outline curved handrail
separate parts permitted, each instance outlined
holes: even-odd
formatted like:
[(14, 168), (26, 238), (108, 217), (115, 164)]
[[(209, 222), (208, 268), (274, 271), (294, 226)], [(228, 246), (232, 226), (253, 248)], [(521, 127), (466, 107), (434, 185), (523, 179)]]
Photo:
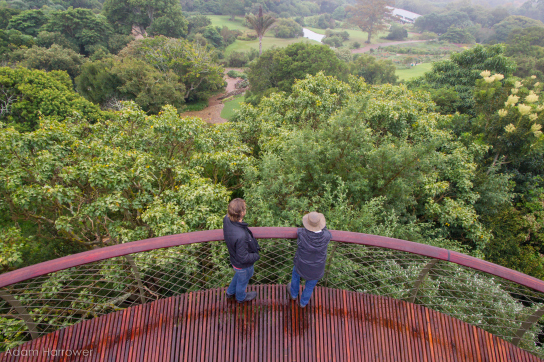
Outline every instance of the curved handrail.
[[(141, 240), (107, 247), (71, 255), (37, 264), (0, 275), (0, 288), (50, 273), (110, 258), (157, 249), (190, 244), (223, 240), (223, 229), (193, 232)], [(450, 262), (477, 270), (509, 280), (544, 294), (544, 281), (510, 269), (473, 257), (458, 252), (423, 244), (387, 237), (344, 231), (331, 230), (332, 241), (371, 246), (401, 251)], [(252, 227), (251, 230), (257, 239), (296, 239), (296, 227)]]

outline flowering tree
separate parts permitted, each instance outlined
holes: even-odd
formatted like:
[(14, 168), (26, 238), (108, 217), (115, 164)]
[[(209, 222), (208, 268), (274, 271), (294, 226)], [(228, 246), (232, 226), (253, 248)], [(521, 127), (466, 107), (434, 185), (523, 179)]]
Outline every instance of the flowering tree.
[(539, 95), (543, 87), (541, 83), (536, 81), (535, 76), (520, 80), (516, 78), (508, 78), (503, 81), (504, 77), (502, 74), (493, 74), (489, 71), (483, 71), (481, 75), (481, 79), (476, 82), (475, 99), (476, 103), (475, 110), (478, 115), (475, 122), (476, 128), (473, 132), (483, 135), (483, 139), (489, 144), (493, 146), (493, 165), (500, 161), (507, 162), (512, 167), (517, 168), (530, 152), (543, 145), (544, 137), (541, 130), (544, 123), (544, 103)]

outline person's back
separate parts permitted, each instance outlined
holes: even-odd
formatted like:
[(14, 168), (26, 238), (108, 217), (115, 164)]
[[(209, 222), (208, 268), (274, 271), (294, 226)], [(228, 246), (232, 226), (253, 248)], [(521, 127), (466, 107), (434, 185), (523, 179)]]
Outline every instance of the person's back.
[(328, 245), (332, 236), (325, 226), (320, 232), (314, 232), (304, 228), (297, 228), (297, 250), (294, 259), (294, 265), (299, 275), (306, 280), (313, 280), (320, 279), (324, 276)]
[(300, 278), (306, 279), (306, 283), (299, 303), (301, 307), (305, 307), (308, 303), (313, 292), (313, 289), (319, 280), (323, 277), (325, 269), (327, 253), (327, 248), (332, 236), (325, 226), (326, 222), (324, 215), (316, 212), (311, 212), (303, 217), (303, 222), (304, 228), (297, 229), (297, 250), (294, 259), (294, 264), (291, 281), (287, 286), (288, 292), (293, 300), (297, 298), (299, 292)]
[(259, 259), (259, 246), (257, 241), (248, 227), (247, 223), (243, 222), (243, 218), (246, 213), (246, 205), (243, 199), (238, 198), (233, 200), (229, 203), (227, 215), (224, 217), (223, 224), (224, 239), (226, 243), (229, 252), (230, 262), (235, 272), (230, 284), (226, 292), (228, 298), (235, 298), (240, 303), (254, 299), (257, 295), (256, 291), (246, 293), (246, 288), (249, 281), (254, 272), (253, 264)]

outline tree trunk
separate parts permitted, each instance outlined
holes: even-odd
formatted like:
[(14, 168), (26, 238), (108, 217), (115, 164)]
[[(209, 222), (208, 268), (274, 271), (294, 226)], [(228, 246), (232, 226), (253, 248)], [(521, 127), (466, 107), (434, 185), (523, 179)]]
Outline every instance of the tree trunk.
[(263, 55), (262, 54), (262, 36), (259, 36), (259, 56)]

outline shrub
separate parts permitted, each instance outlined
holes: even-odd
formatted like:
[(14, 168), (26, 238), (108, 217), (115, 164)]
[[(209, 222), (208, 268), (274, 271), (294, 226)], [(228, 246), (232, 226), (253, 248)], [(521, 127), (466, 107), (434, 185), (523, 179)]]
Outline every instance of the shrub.
[(303, 35), (302, 26), (295, 21), (291, 19), (279, 19), (276, 21), (276, 25), (273, 30), (275, 37), (280, 38), (295, 38)]
[(322, 40), (322, 44), (323, 43), (332, 47), (336, 47), (337, 48), (342, 46), (343, 44), (343, 39), (338, 36), (334, 36), (330, 37), (327, 37)]
[(257, 34), (252, 32), (250, 33), (244, 33), (238, 37), (239, 40), (248, 41), (252, 41), (257, 39)]
[(354, 49), (356, 49), (361, 48), (361, 44), (358, 42), (356, 41), (352, 43), (351, 47)]
[(243, 72), (242, 72), (235, 70), (231, 70), (226, 74), (231, 78), (238, 78), (247, 79), (247, 75)]
[(406, 38), (407, 38), (408, 34), (407, 30), (403, 27), (402, 26), (397, 24), (393, 24), (390, 29), (389, 33), (386, 38), (386, 39), (393, 40), (402, 40)]
[(227, 57), (227, 63), (229, 67), (241, 67), (245, 66), (248, 62), (248, 58), (245, 52), (231, 52)]
[(465, 44), (470, 43), (474, 43), (475, 39), (466, 29), (462, 29), (450, 27), (447, 32), (439, 37), (439, 40), (444, 40), (453, 43), (461, 43)]

